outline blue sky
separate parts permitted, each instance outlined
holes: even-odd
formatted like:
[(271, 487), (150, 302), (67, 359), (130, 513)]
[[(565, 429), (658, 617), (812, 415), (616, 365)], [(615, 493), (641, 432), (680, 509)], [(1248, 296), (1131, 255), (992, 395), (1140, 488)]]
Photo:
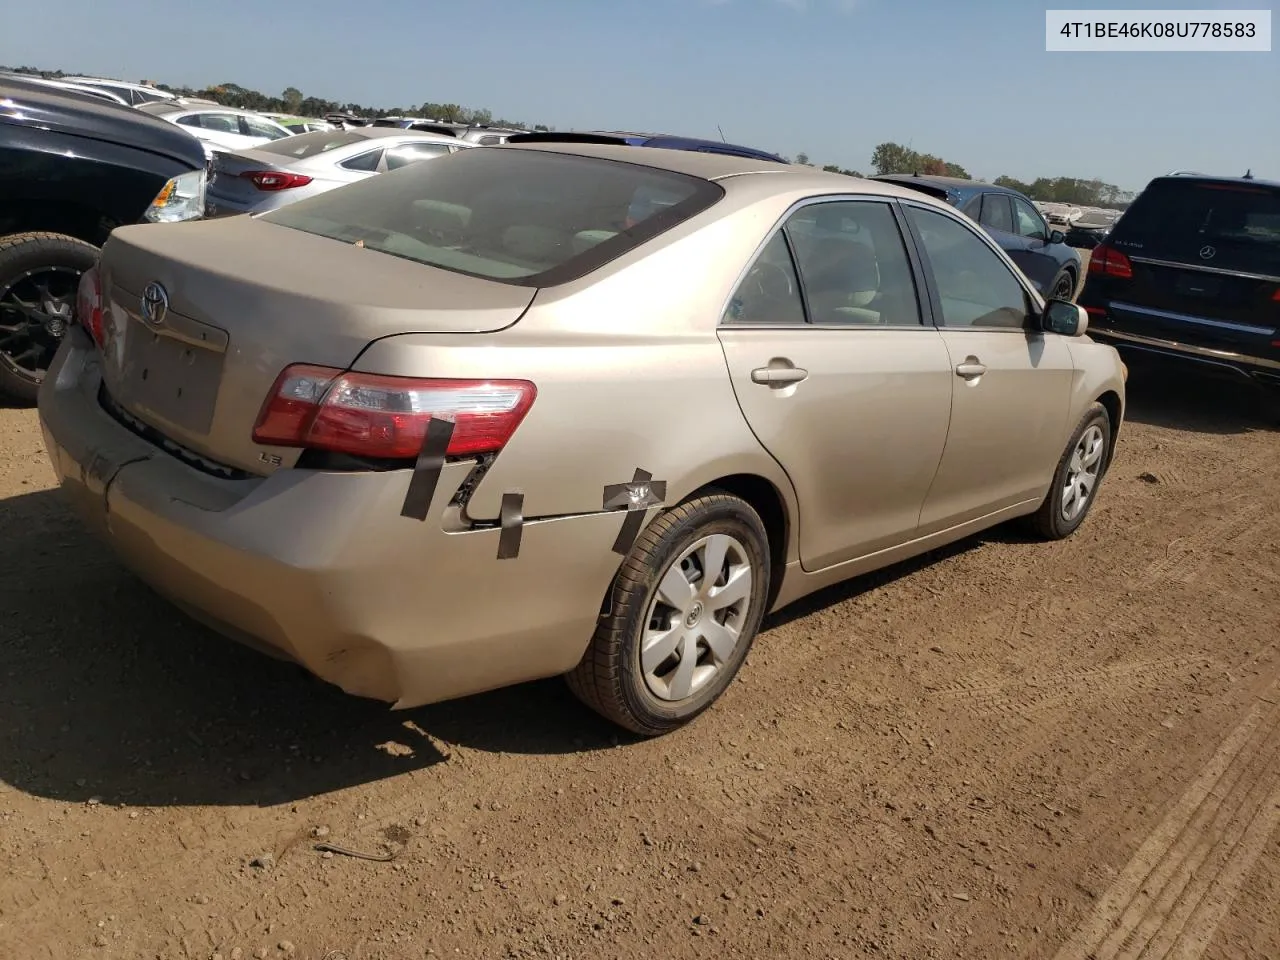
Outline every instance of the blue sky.
[[(233, 0), (187, 7), (165, 0), (20, 0), (22, 28), (0, 34), (0, 62), (194, 85), (230, 81), (276, 94), (289, 84), (321, 97), (381, 106), (444, 102), (489, 108), (498, 116), (568, 128), (630, 128), (715, 137), (718, 124), (730, 140), (867, 171), (875, 144), (891, 139), (960, 163), (977, 177), (1096, 176), (1131, 190), (1173, 167), (1280, 178), (1280, 54), (1051, 54), (1044, 52), (1044, 4), (1018, 0), (582, 0)], [(1129, 8), (1265, 7), (1259, 0), (1167, 2)]]

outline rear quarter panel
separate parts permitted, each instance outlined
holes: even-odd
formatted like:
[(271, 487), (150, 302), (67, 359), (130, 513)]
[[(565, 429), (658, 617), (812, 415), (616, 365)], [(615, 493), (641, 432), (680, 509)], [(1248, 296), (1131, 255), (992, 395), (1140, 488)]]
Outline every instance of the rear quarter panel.
[(785, 474), (755, 439), (738, 406), (716, 330), (724, 304), (763, 235), (787, 207), (786, 200), (752, 205), (722, 218), (696, 218), (578, 282), (538, 292), (526, 316), (508, 330), (482, 336), (409, 334), (374, 342), (357, 360), (355, 369), (399, 375), (530, 379), (539, 392), (528, 416), (474, 491), (467, 512), (475, 520), (497, 519), (503, 493), (523, 493), (525, 518), (601, 511), (606, 485), (629, 481), (638, 468), (667, 483), (666, 504), (674, 504), (715, 479), (742, 473), (764, 477), (780, 492), (789, 517), (796, 517), (793, 491)]

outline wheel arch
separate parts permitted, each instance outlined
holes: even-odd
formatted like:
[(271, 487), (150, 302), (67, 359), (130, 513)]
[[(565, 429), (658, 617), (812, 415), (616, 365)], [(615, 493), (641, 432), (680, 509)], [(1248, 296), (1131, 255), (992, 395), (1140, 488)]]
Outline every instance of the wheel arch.
[(1107, 466), (1109, 467), (1113, 458), (1117, 440), (1123, 416), (1123, 403), (1118, 393), (1109, 389), (1099, 395), (1096, 401), (1104, 407), (1110, 422), (1111, 430), (1111, 441), (1107, 453)]
[(37, 232), (61, 234), (93, 245), (100, 248), (118, 223), (106, 214), (90, 205), (69, 201), (43, 201), (39, 203), (18, 200), (0, 203), (0, 236)]
[(786, 501), (782, 493), (772, 481), (757, 474), (740, 473), (724, 476), (703, 485), (689, 495), (689, 500), (714, 488), (740, 498), (749, 504), (761, 518), (767, 534), (771, 568), (766, 610), (772, 608), (782, 584), (792, 530), (792, 522)]

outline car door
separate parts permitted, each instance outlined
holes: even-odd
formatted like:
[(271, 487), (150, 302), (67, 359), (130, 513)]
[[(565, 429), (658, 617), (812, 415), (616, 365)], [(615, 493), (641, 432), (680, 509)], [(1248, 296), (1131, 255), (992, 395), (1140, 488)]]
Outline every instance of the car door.
[(1044, 219), (1030, 203), (1018, 197), (1010, 196), (1014, 217), (1014, 230), (1020, 241), (1019, 245), (1009, 252), (1012, 259), (1032, 281), (1039, 292), (1045, 293), (1050, 289), (1059, 269), (1058, 261), (1054, 256), (1048, 241), (1050, 232)]
[(916, 285), (922, 282), (895, 203), (883, 200), (836, 198), (799, 205), (772, 233), (736, 287), (718, 330), (740, 407), (757, 438), (788, 474), (797, 495), (800, 561), (805, 570), (817, 570), (910, 540), (945, 444), (953, 378), (949, 356), (938, 330), (923, 323)]
[(949, 212), (904, 201), (905, 212), (924, 262), (933, 314), (952, 366), (950, 426), (941, 462), (921, 514), (920, 535), (926, 535), (1043, 496), (1062, 450), (1074, 365), (1065, 337), (1041, 332), (1035, 319), (1040, 307), (1020, 276), (989, 239)]

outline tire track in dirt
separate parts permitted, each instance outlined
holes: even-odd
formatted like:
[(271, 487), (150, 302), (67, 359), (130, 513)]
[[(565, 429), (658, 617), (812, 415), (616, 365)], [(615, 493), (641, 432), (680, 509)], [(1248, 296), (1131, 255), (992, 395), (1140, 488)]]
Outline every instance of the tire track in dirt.
[(1256, 698), (1240, 725), (1221, 743), (1168, 814), (1143, 843), (1085, 921), (1055, 955), (1055, 960), (1130, 960), (1164, 958), (1190, 959), (1202, 956), (1243, 882), (1280, 820), (1280, 705), (1275, 699), (1278, 683), (1273, 679), (1265, 696)]
[[(1135, 588), (1148, 588), (1170, 580), (1188, 584), (1208, 560), (1207, 554), (1215, 544), (1228, 543), (1245, 534), (1260, 516), (1265, 515), (1262, 506), (1255, 503), (1233, 511), (1226, 516), (1199, 526), (1187, 536), (1176, 539), (1169, 543), (1164, 554), (1152, 562), (1130, 581)], [(1241, 500), (1245, 495), (1240, 493), (1226, 502)]]

